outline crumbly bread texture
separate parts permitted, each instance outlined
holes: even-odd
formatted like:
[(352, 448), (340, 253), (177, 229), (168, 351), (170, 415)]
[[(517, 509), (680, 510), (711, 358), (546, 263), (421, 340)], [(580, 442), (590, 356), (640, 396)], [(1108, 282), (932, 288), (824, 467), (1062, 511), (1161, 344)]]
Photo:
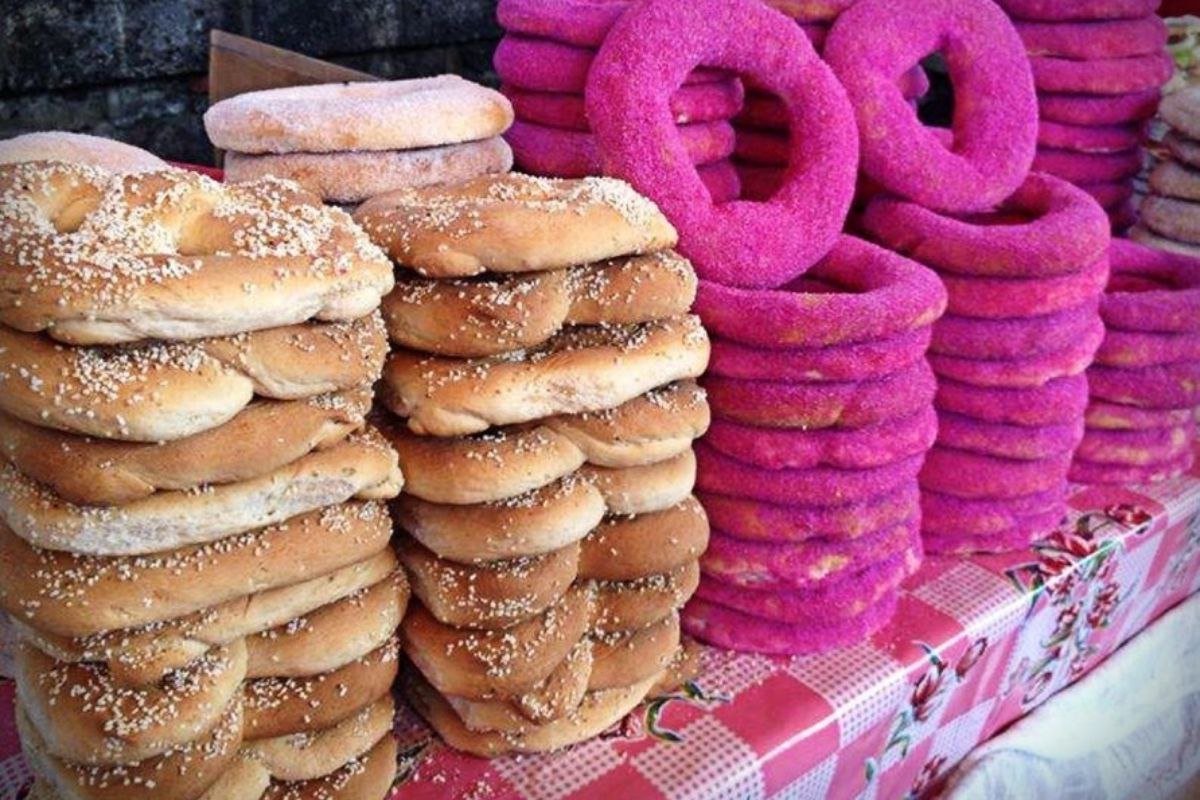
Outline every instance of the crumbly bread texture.
[(53, 161), (87, 165), (116, 173), (150, 172), (171, 169), (169, 164), (146, 150), (114, 140), (90, 135), (63, 131), (42, 131), (17, 136), (0, 142), (0, 164), (42, 161)]
[(662, 511), (626, 516), (610, 516), (582, 541), (579, 565), (579, 578), (605, 581), (627, 581), (670, 572), (698, 559), (707, 547), (709, 532), (708, 520), (699, 502), (692, 496), (682, 502)]
[(396, 262), (431, 278), (462, 277), (488, 272), (534, 272), (596, 262), (627, 255), (650, 253), (674, 247), (678, 234), (653, 202), (619, 179), (592, 177), (576, 180), (552, 179), (512, 173), (500, 176), (488, 176), (447, 187), (401, 190), (371, 199), (358, 208), (354, 216), (373, 240), (382, 246)]
[(109, 344), (151, 339), (174, 340), (220, 336), (299, 323), (308, 319), (349, 320), (369, 314), (394, 284), (391, 263), (343, 211), (327, 206), (292, 182), (269, 179), (228, 186), (184, 169), (122, 176), (79, 164), (34, 162), (0, 166), (0, 323), (28, 332), (44, 331), (58, 340), (74, 344)]
[(588, 481), (600, 491), (610, 514), (635, 515), (664, 510), (684, 501), (690, 494), (695, 483), (697, 466), (694, 453), (690, 447), (677, 455), (664, 461), (638, 466), (619, 468), (607, 468), (587, 464), (577, 472), (580, 479)]

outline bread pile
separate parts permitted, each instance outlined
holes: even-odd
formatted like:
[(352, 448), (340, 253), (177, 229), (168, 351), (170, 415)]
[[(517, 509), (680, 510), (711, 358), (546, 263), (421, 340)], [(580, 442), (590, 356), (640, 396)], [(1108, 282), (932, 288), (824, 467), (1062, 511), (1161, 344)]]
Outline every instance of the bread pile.
[(34, 162), (0, 166), (0, 604), (21, 634), (16, 676), (19, 733), (43, 797), (179, 800), (276, 797), (383, 798), (395, 772), (390, 686), (397, 670), (397, 629), (409, 592), (393, 551), (387, 501), (403, 483), (394, 452), (364, 420), (387, 348), (378, 302), (394, 286), (390, 263), (344, 213), (324, 206), (294, 184), (267, 179), (229, 187), (178, 169), (121, 175), (78, 164)]
[(1194, 257), (1200, 257), (1200, 84), (1176, 92), (1163, 99), (1159, 113), (1162, 119), (1169, 127), (1163, 141), (1167, 157), (1154, 168), (1149, 177), (1149, 195), (1142, 201), (1139, 224), (1131, 230), (1129, 237), (1146, 245)]
[(225, 150), (225, 181), (238, 182), (269, 176), (292, 179), (330, 203), (351, 204), (397, 189), (460, 181), (484, 174), (508, 172), (512, 164), (512, 152), (501, 136), (514, 120), (511, 106), (501, 94), (451, 74), (410, 80), (287, 87), (241, 94), (214, 104), (203, 117), (212, 144)]
[(410, 479), (395, 505), (400, 554), (417, 599), (402, 625), (403, 647), (414, 666), (405, 684), (411, 702), (451, 746), (480, 755), (550, 750), (595, 735), (635, 707), (661, 678), (681, 650), (677, 609), (693, 591), (708, 533), (706, 517), (691, 494), (695, 471), (691, 442), (708, 427), (706, 397), (693, 382), (708, 364), (709, 342), (697, 319), (687, 313), (697, 287), (691, 265), (672, 251), (676, 233), (653, 204), (611, 179), (555, 180), (514, 174), (476, 179), (453, 187), (410, 190), (372, 199), (355, 216), (398, 265), (397, 287), (382, 304), (393, 349), (384, 370), (382, 402), (392, 414), (388, 434)]

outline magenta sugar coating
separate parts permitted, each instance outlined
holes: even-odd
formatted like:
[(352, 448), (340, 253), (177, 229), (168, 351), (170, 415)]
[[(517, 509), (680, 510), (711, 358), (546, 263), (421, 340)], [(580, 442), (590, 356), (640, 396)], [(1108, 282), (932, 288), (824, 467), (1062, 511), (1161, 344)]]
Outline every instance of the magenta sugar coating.
[[(785, 105), (774, 96), (759, 90), (751, 90), (746, 93), (744, 106), (737, 118), (738, 123), (762, 130), (785, 134), (788, 129), (788, 113)], [(900, 92), (910, 101), (923, 96), (929, 89), (928, 77), (920, 66), (916, 66), (901, 76), (898, 83)], [(814, 46), (820, 51), (820, 45), (814, 39)]]
[[(837, 19), (826, 41), (823, 56), (843, 82), (857, 112), (862, 150), (862, 169), (886, 189), (932, 208), (950, 211), (979, 211), (992, 207), (1016, 190), (1027, 173), (1035, 150), (1037, 111), (1033, 81), (1024, 47), (1005, 15), (987, 0), (860, 0)], [(899, 76), (934, 50), (942, 54), (961, 107), (954, 117), (954, 151), (949, 150), (938, 136), (922, 125), (896, 83)]]
[(1030, 517), (1011, 527), (998, 531), (979, 535), (959, 534), (945, 535), (923, 531), (923, 540), (927, 553), (934, 554), (960, 555), (974, 553), (1007, 552), (1026, 549), (1034, 542), (1045, 537), (1062, 521), (1063, 514), (1051, 512), (1038, 516)]
[[(504, 85), (500, 90), (512, 103), (517, 118), (542, 125), (586, 132), (590, 130), (582, 93), (542, 92)], [(742, 102), (742, 87), (739, 81), (727, 80), (718, 82), (682, 86), (671, 96), (670, 107), (674, 121), (678, 124), (727, 120), (737, 114)]]
[(1082, 191), (1063, 180), (1036, 173), (1028, 176), (1013, 195), (1005, 200), (999, 211), (965, 218), (946, 215), (894, 197), (880, 196), (870, 202), (860, 222), (873, 239), (934, 269), (969, 275), (1016, 278), (1041, 278), (1072, 273), (1102, 257), (1110, 239), (1107, 220), (1097, 204)]
[(896, 592), (890, 592), (875, 605), (853, 618), (833, 624), (791, 625), (761, 618), (694, 597), (685, 608), (681, 618), (684, 631), (697, 639), (732, 650), (781, 655), (818, 653), (862, 641), (886, 625), (896, 613), (898, 598)]
[(1061, 483), (1070, 465), (1071, 454), (1067, 452), (1037, 460), (1023, 460), (1007, 459), (937, 446), (927, 454), (920, 476), (921, 488), (971, 499), (1016, 497), (1049, 490)]
[(615, 21), (628, 6), (628, 0), (500, 0), (497, 9), (497, 19), (504, 29), (528, 35), (558, 40), (581, 47), (599, 47)]
[(783, 349), (763, 348), (742, 344), (720, 337), (713, 336), (709, 370), (710, 374), (741, 379), (793, 381), (850, 381), (882, 377), (905, 369), (924, 356), (931, 339), (931, 326), (925, 326), (887, 339), (821, 347)]
[(1135, 92), (1116, 95), (1098, 95), (1067, 93), (1039, 93), (1038, 100), (1040, 118), (1075, 125), (1109, 125), (1145, 121), (1156, 113), (1161, 94), (1158, 88)]
[(1067, 512), (1066, 497), (1068, 486), (1064, 476), (1057, 485), (1045, 491), (1021, 497), (968, 499), (929, 490), (922, 490), (921, 497), (923, 535), (956, 536), (985, 536), (998, 534), (1016, 527), (1026, 525), (1029, 519), (1056, 516), (1060, 518)]
[(1103, 291), (1110, 274), (1107, 256), (1098, 259), (1078, 272), (1037, 279), (993, 278), (957, 275), (943, 273), (941, 277), (948, 294), (947, 311), (956, 315), (989, 319), (1014, 318), (1022, 315), (1039, 316), (1073, 308), (1094, 301)]
[(1196, 429), (1194, 421), (1180, 426), (1134, 431), (1116, 431), (1100, 429), (1087, 429), (1074, 456), (1078, 459), (1096, 464), (1105, 464), (1137, 466), (1173, 461), (1191, 449), (1195, 439)]
[(1200, 360), (1200, 332), (1184, 333), (1159, 333), (1128, 331), (1109, 329), (1096, 355), (1096, 362), (1107, 366), (1126, 367), (1139, 367)]
[(1035, 171), (1048, 173), (1074, 183), (1110, 182), (1129, 178), (1137, 174), (1141, 167), (1141, 148), (1113, 153), (1081, 153), (1069, 150), (1053, 148), (1039, 148), (1032, 165)]
[(1073, 450), (1083, 434), (1083, 420), (1042, 426), (1020, 426), (985, 421), (943, 410), (939, 415), (937, 441), (941, 446), (1018, 460), (1038, 460)]
[(1103, 153), (1124, 151), (1138, 146), (1141, 140), (1142, 132), (1141, 124), (1112, 125), (1104, 126), (1080, 126), (1044, 120), (1039, 123), (1038, 144), (1044, 146), (1078, 151), (1088, 153)]
[(934, 324), (930, 352), (969, 358), (1016, 358), (1060, 350), (1068, 346), (1094, 326), (1098, 316), (1098, 297), (1089, 302), (1067, 310), (1039, 316), (990, 319), (945, 315)]
[(1016, 28), (1030, 55), (1044, 55), (1086, 60), (1098, 58), (1117, 58), (1162, 52), (1167, 43), (1167, 28), (1162, 19), (1152, 13), (1136, 19), (1084, 21), (1065, 23), (1029, 22), (1015, 21)]
[(1157, 464), (1138, 466), (1129, 466), (1098, 464), (1078, 459), (1072, 464), (1069, 475), (1071, 480), (1078, 483), (1134, 485), (1157, 482), (1178, 476), (1191, 469), (1194, 463), (1194, 452), (1190, 450), (1177, 459)]
[(912, 481), (876, 497), (835, 505), (776, 504), (748, 498), (700, 490), (696, 492), (708, 515), (712, 525), (742, 539), (784, 542), (803, 541), (814, 538), (834, 538), (853, 539), (899, 523), (911, 517), (919, 507), (919, 493), (916, 482)]
[(935, 403), (937, 408), (992, 422), (1030, 426), (1039, 426), (1074, 422), (1082, 415), (1088, 401), (1088, 380), (1083, 374), (1054, 380), (1041, 387), (1031, 389), (981, 388), (946, 379), (939, 381)]
[(999, 0), (999, 5), (1016, 19), (1043, 21), (1098, 20), (1139, 18), (1155, 13), (1162, 0), (1071, 0), (1067, 3), (1062, 0)]
[(734, 152), (736, 158), (741, 161), (762, 166), (786, 167), (789, 161), (790, 141), (785, 129), (781, 133), (751, 128), (739, 127)]
[[(680, 232), (679, 250), (691, 259), (700, 277), (733, 286), (778, 287), (804, 272), (834, 247), (853, 196), (858, 156), (852, 110), (839, 82), (816, 55), (801, 29), (756, 0), (696, 0), (684, 4), (668, 0), (649, 0), (634, 7), (613, 26), (592, 67), (586, 92), (588, 113), (600, 147), (606, 173), (623, 178), (657, 203)], [(699, 63), (750, 76), (787, 102), (793, 150), (783, 184), (768, 202), (711, 203), (670, 123), (669, 97)]]
[(873, 426), (851, 430), (793, 430), (750, 426), (719, 418), (714, 418), (704, 440), (718, 450), (740, 461), (767, 469), (791, 469), (827, 466), (846, 469), (875, 467), (894, 462), (925, 451), (931, 446), (938, 433), (938, 417), (931, 405), (903, 418), (887, 420)]
[(1105, 335), (1104, 325), (1097, 314), (1092, 326), (1077, 339), (1061, 350), (1039, 353), (1021, 358), (997, 359), (978, 359), (931, 353), (929, 363), (939, 378), (947, 378), (972, 385), (990, 387), (1029, 388), (1040, 386), (1053, 379), (1082, 373), (1092, 362), (1095, 353)]
[(1144, 409), (1133, 406), (1111, 403), (1094, 397), (1088, 404), (1085, 414), (1085, 422), (1088, 427), (1110, 430), (1144, 430), (1185, 425), (1192, 419), (1193, 412), (1192, 408), (1172, 409)]
[(1109, 327), (1132, 331), (1188, 333), (1200, 331), (1200, 259), (1146, 247), (1130, 241), (1114, 239), (1110, 247), (1111, 278), (1109, 287), (1101, 301), (1100, 312)]
[(1088, 183), (1077, 184), (1079, 188), (1087, 193), (1100, 205), (1107, 210), (1115, 207), (1129, 200), (1134, 195), (1134, 187), (1131, 180), (1124, 181)]
[(741, 184), (738, 172), (732, 162), (727, 159), (701, 165), (696, 170), (714, 202), (724, 202), (737, 198), (741, 191)]
[(1087, 370), (1087, 378), (1092, 396), (1107, 401), (1147, 408), (1174, 409), (1193, 407), (1200, 404), (1200, 362), (1185, 361), (1171, 364), (1127, 368), (1111, 367), (1096, 364)]
[(1173, 75), (1173, 60), (1165, 50), (1154, 54), (1112, 59), (1091, 59), (1086, 61), (1040, 56), (1030, 58), (1035, 84), (1039, 91), (1064, 93), (1123, 94), (1163, 86)]

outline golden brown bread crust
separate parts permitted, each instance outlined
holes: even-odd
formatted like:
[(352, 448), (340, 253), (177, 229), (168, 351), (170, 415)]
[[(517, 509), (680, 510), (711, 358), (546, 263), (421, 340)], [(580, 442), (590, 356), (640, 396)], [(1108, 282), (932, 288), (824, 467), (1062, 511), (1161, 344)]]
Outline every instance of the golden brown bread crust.
[(361, 387), (378, 378), (387, 346), (379, 316), (373, 315), (346, 323), (310, 323), (200, 341), (97, 347), (68, 347), (45, 337), (0, 326), (0, 410), (31, 424), (79, 434), (129, 441), (156, 442), (185, 438), (228, 422), (257, 395), (278, 399), (298, 399)]
[(593, 623), (594, 630), (604, 633), (642, 628), (651, 625), (682, 607), (695, 591), (699, 583), (700, 571), (698, 561), (692, 560), (673, 570), (628, 581), (593, 581), (596, 592), (596, 611)]
[(621, 258), (559, 270), (513, 275), (483, 275), (473, 279), (431, 280), (407, 272), (398, 276), (396, 288), (384, 298), (381, 308), (392, 341), (408, 349), (457, 357), (484, 357), (536, 347), (567, 325), (630, 325), (686, 315), (696, 295), (696, 277), (689, 261), (669, 250), (646, 255)]
[(569, 476), (539, 489), (500, 501), (473, 505), (453, 505), (432, 503), (402, 494), (393, 504), (397, 525), (442, 558), (464, 563), (534, 556), (562, 549), (579, 541), (600, 522), (605, 513), (605, 505), (599, 492), (589, 483)]
[(286, 782), (272, 781), (261, 800), (385, 800), (394, 781), (397, 769), (398, 746), (394, 736), (385, 735), (366, 753), (356, 758), (332, 774), (308, 781)]
[(0, 206), (5, 223), (0, 226), (0, 323), (28, 332), (45, 331), (58, 340), (74, 344), (108, 344), (153, 339), (176, 340), (218, 336), (291, 325), (311, 319), (348, 320), (367, 315), (393, 286), (392, 265), (343, 211), (328, 207), (293, 183), (271, 179), (226, 186), (191, 171), (176, 170), (120, 176), (93, 167), (49, 162), (0, 165)]
[(402, 536), (397, 545), (398, 554), (412, 583), (413, 592), (430, 614), (444, 624), (462, 628), (502, 629), (539, 615), (562, 596), (575, 578), (580, 547), (576, 543), (539, 556), (487, 562), (471, 565), (444, 560), (410, 537)]
[(709, 532), (708, 520), (699, 502), (692, 496), (667, 510), (628, 517), (618, 516), (609, 517), (582, 542), (578, 573), (580, 578), (611, 581), (624, 581), (665, 573), (697, 560), (707, 547)]
[(385, 695), (332, 727), (305, 734), (291, 735), (247, 742), (242, 750), (242, 755), (261, 764), (273, 779), (284, 782), (313, 780), (332, 774), (348, 763), (364, 755), (380, 740), (391, 733), (395, 709), (391, 695)]
[(679, 380), (698, 377), (707, 366), (710, 348), (707, 335), (694, 315), (624, 327), (580, 327), (564, 329), (536, 350), (522, 352), (521, 359), (505, 356), (467, 360), (428, 356), (405, 350), (393, 352), (385, 365), (381, 395), (384, 405), (406, 420), (412, 432), (437, 436), (456, 436), (480, 432), (493, 426), (520, 423), (553, 415), (610, 409), (654, 388)]
[(17, 648), (17, 695), (49, 754), (72, 762), (100, 765), (128, 764), (157, 756), (197, 739), (217, 725), (229, 705), (237, 703), (246, 670), (246, 649), (240, 640), (227, 647), (216, 648), (158, 684), (144, 687), (125, 687), (117, 685), (101, 665), (59, 663), (37, 649), (26, 645)]
[(536, 617), (501, 631), (458, 629), (440, 623), (419, 604), (414, 604), (403, 622), (402, 629), (405, 651), (415, 666), (442, 692), (472, 699), (515, 696), (527, 692), (550, 675), (586, 633), (592, 612), (593, 597), (587, 589), (573, 586), (558, 602)]
[(353, 215), (374, 241), (381, 245), (396, 262), (431, 277), (458, 277), (491, 272), (533, 272), (595, 262), (626, 255), (655, 252), (675, 246), (677, 233), (655, 205), (621, 181), (608, 178), (557, 180), (512, 173), (500, 176), (486, 176), (451, 186), (396, 191), (368, 200)]
[(386, 548), (393, 529), (385, 507), (376, 502), (352, 502), (307, 513), (273, 526), (210, 543), (152, 555), (107, 558), (36, 549), (0, 524), (0, 608), (37, 629), (66, 637), (82, 637), (176, 618), (267, 590), (311, 580), (368, 558)]
[(158, 552), (224, 538), (354, 498), (387, 499), (396, 496), (403, 482), (394, 453), (379, 435), (368, 428), (325, 450), (312, 452), (275, 471), (240, 483), (219, 485), (199, 491), (164, 491), (122, 506), (74, 506), (24, 476), (6, 462), (0, 462), (0, 515), (15, 533), (38, 547), (99, 555), (132, 555)]
[(648, 697), (656, 697), (674, 692), (696, 678), (704, 671), (705, 649), (696, 640), (683, 636), (679, 647), (667, 668), (661, 674), (649, 693)]
[(646, 465), (620, 468), (606, 468), (587, 464), (578, 471), (579, 477), (593, 484), (601, 493), (610, 514), (634, 515), (664, 510), (684, 501), (691, 494), (696, 478), (696, 460), (690, 445), (687, 450), (667, 460)]
[(188, 489), (203, 485), (232, 483), (263, 475), (311, 452), (332, 445), (362, 427), (372, 397), (369, 387), (301, 400), (252, 402), (226, 424), (185, 438), (159, 444), (124, 442), (80, 436), (30, 424), (0, 412), (0, 455), (32, 479), (47, 486), (66, 501), (79, 504), (106, 505), (126, 503), (152, 495), (155, 491)]
[(630, 631), (595, 635), (593, 646), (594, 661), (588, 684), (589, 691), (618, 688), (657, 678), (669, 667), (678, 650), (680, 642), (680, 625), (678, 613), (673, 612), (650, 626)]

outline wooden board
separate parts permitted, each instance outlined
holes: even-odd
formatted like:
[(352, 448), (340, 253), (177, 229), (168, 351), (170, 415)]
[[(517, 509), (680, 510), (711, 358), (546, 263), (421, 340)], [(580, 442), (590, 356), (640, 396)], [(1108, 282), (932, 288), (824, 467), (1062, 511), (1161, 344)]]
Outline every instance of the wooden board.
[(370, 81), (379, 80), (376, 76), (361, 72), (223, 31), (214, 29), (210, 37), (209, 84), (210, 104), (238, 94), (251, 91), (288, 86), (325, 83)]

